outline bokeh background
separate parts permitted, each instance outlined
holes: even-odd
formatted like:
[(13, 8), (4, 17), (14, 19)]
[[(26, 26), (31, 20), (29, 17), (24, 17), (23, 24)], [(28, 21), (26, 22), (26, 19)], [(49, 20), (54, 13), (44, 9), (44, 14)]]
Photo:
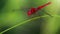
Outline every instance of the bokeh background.
[[(60, 34), (60, 0), (0, 0), (0, 34)], [(27, 11), (31, 8), (33, 7), (37, 8), (37, 7), (45, 4), (49, 2), (51, 2), (51, 4), (50, 5), (45, 7), (37, 12), (37, 13), (30, 16), (27, 15)], [(52, 15), (54, 17), (49, 16), (49, 15), (45, 17), (40, 17), (40, 16), (48, 15), (47, 14), (43, 12), (46, 12)], [(34, 17), (39, 17), (41, 18), (32, 19), (32, 18), (36, 18)], [(28, 21), (29, 19), (30, 21)], [(32, 20), (30, 20), (30, 19), (31, 19)], [(26, 21), (28, 22), (25, 22)], [(24, 22), (24, 23), (23, 24), (23, 22)], [(21, 25), (21, 23), (22, 23), (22, 24)], [(18, 26), (18, 24), (19, 24), (19, 25)], [(17, 25), (17, 26), (16, 27), (16, 25)], [(12, 28), (11, 29), (11, 27), (12, 27)], [(9, 30), (9, 28), (10, 28), (10, 29)]]

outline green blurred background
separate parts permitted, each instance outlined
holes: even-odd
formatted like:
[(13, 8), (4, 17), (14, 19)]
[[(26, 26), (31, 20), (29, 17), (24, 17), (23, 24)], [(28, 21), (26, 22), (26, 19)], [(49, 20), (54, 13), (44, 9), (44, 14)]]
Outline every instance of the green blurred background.
[[(60, 34), (60, 0), (0, 0), (0, 34)], [(50, 2), (52, 3), (50, 5), (46, 7), (41, 10), (40, 9), (37, 13), (30, 16), (27, 15), (27, 11), (30, 10), (28, 9), (33, 7), (37, 8), (37, 7), (47, 3)], [(40, 17), (41, 16), (47, 15), (47, 14), (43, 12), (47, 12), (53, 16), (54, 17), (48, 16), (44, 17)], [(39, 17), (41, 18), (32, 19), (32, 18), (36, 18), (34, 17)], [(28, 21), (29, 19), (30, 21)], [(31, 19), (32, 20), (30, 20), (30, 19)], [(25, 22), (26, 21), (28, 22)], [(24, 23), (23, 24), (23, 22), (24, 22)], [(22, 24), (21, 25), (21, 23), (22, 23)], [(17, 25), (17, 26), (16, 27), (16, 25)], [(9, 28), (10, 28), (10, 29), (9, 30)]]

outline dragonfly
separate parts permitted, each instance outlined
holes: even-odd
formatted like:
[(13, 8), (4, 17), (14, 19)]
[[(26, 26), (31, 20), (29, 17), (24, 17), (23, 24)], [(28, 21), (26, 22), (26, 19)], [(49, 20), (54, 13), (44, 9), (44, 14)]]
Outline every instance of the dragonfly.
[[(37, 10), (40, 10), (45, 7), (49, 5), (50, 4), (52, 3), (50, 2), (49, 2), (45, 4), (36, 8), (32, 8), (29, 10), (28, 10), (27, 14), (28, 16), (32, 15), (37, 12), (39, 11)], [(47, 14), (50, 16), (51, 16), (49, 13), (45, 12)]]

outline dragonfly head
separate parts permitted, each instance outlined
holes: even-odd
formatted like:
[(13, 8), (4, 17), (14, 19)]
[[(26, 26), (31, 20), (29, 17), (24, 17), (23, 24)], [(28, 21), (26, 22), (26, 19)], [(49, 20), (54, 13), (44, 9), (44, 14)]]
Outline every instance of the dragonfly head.
[(27, 15), (28, 13), (28, 17), (29, 16), (36, 12), (36, 9), (35, 8), (32, 8), (28, 11)]

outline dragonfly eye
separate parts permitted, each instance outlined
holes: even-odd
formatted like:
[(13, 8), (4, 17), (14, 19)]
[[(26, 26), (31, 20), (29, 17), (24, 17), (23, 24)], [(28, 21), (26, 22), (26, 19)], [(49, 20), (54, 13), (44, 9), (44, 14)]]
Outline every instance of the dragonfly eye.
[(28, 12), (28, 16), (30, 16), (32, 13), (30, 9)]
[(35, 13), (36, 9), (35, 11), (35, 8), (32, 8), (28, 11), (28, 15), (30, 15), (34, 13)]

